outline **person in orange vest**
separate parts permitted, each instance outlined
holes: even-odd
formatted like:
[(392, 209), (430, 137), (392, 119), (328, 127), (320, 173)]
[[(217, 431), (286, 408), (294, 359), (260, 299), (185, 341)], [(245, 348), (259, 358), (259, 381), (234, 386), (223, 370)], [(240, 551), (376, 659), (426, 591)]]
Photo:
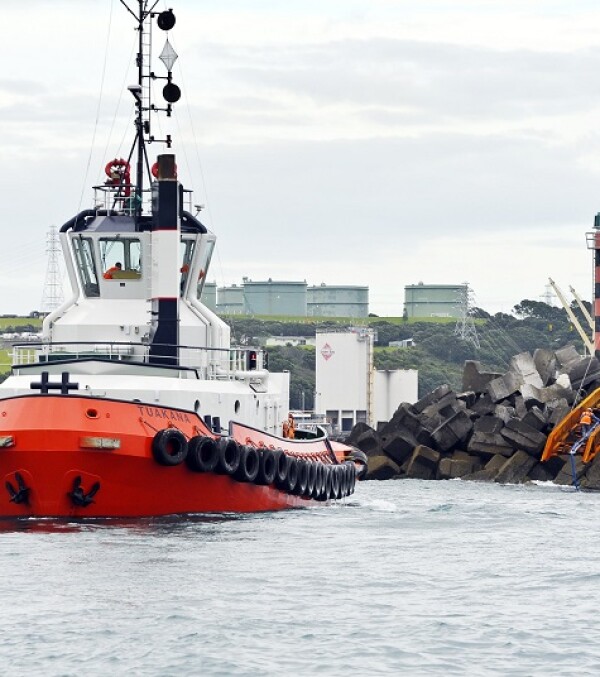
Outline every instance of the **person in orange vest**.
[(288, 438), (289, 427), (287, 421), (284, 421), (282, 425), (282, 434), (283, 438)]
[(593, 414), (591, 409), (587, 408), (589, 409), (585, 409), (581, 416), (580, 421), (581, 431), (583, 437), (587, 436), (591, 427)]
[(288, 416), (288, 432), (287, 436), (290, 440), (295, 438), (295, 422), (293, 417), (291, 413)]
[(122, 265), (120, 262), (116, 262), (115, 265), (108, 269), (103, 275), (104, 279), (113, 279), (113, 274), (116, 272), (120, 272), (122, 269)]

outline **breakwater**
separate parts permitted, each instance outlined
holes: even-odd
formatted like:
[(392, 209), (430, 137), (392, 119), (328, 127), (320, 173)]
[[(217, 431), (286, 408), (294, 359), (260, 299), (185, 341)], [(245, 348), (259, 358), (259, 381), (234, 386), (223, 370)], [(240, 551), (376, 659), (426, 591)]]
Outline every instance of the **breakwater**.
[[(367, 479), (395, 479), (404, 477), (432, 480), (457, 478), (504, 483), (520, 483), (534, 480), (549, 481), (565, 485), (573, 483), (573, 468), (568, 454), (557, 455), (542, 463), (541, 458), (549, 433), (583, 398), (600, 386), (600, 362), (594, 357), (581, 357), (572, 345), (555, 350), (542, 349), (513, 356), (506, 373), (486, 372), (477, 361), (466, 361), (463, 373), (463, 391), (457, 394), (447, 385), (440, 386), (414, 404), (401, 403), (390, 421), (374, 430), (365, 424), (356, 424), (346, 441), (361, 449), (368, 457)], [(575, 472), (582, 488), (600, 490), (600, 456), (585, 465), (578, 455), (575, 465)]]

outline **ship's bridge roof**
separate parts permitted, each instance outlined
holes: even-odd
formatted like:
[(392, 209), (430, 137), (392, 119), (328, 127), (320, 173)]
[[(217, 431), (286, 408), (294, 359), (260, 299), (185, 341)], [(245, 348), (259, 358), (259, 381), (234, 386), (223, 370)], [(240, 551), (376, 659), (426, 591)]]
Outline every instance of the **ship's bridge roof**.
[[(143, 215), (136, 220), (133, 216), (114, 211), (89, 209), (81, 212), (61, 226), (60, 232), (67, 232), (71, 229), (75, 232), (108, 232), (129, 233), (149, 231), (152, 229), (152, 215)], [(207, 233), (207, 228), (195, 216), (184, 210), (181, 215), (181, 233)]]

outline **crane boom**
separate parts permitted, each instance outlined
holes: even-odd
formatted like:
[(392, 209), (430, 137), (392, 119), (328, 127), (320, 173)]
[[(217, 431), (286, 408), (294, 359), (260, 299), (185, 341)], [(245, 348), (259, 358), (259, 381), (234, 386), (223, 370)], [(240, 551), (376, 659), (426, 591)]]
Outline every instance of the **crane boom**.
[(572, 323), (578, 332), (590, 354), (590, 355), (594, 355), (594, 345), (591, 339), (584, 331), (561, 290), (551, 278), (549, 278), (549, 282), (567, 313)]

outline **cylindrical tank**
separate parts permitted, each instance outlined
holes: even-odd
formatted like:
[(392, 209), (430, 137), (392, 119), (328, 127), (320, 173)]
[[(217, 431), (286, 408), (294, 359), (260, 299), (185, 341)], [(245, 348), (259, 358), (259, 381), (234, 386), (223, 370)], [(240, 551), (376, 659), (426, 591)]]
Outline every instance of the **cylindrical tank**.
[(244, 310), (244, 292), (243, 287), (235, 285), (223, 287), (217, 288), (217, 312), (220, 314), (243, 314)]
[(307, 311), (309, 316), (332, 317), (367, 317), (369, 310), (369, 288), (365, 286), (343, 285), (322, 285), (309, 287), (307, 291)]
[(466, 291), (466, 284), (455, 285), (447, 284), (423, 284), (421, 281), (418, 285), (405, 285), (405, 308), (407, 317), (445, 317), (456, 318), (461, 315), (461, 307), (464, 302)]
[(216, 312), (217, 304), (217, 286), (216, 282), (206, 282), (202, 290), (201, 302), (210, 309), (214, 312)]
[(270, 279), (266, 281), (257, 281), (245, 280), (243, 285), (244, 309), (245, 314), (258, 315), (307, 316), (307, 281), (300, 282), (292, 281), (275, 281)]

